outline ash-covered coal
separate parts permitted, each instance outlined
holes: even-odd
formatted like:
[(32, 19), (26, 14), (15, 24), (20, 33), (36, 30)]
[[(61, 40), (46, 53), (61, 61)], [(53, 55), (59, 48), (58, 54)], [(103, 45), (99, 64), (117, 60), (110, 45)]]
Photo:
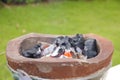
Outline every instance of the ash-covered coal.
[(22, 51), (22, 55), (25, 57), (32, 58), (50, 57), (57, 58), (70, 58), (83, 59), (87, 59), (92, 58), (96, 56), (97, 56), (98, 52), (97, 48), (97, 44), (96, 39), (92, 39), (92, 38), (85, 39), (82, 34), (76, 34), (74, 37), (62, 36), (57, 37), (53, 43), (54, 44), (50, 44), (48, 47), (44, 47), (42, 44), (38, 44), (34, 46), (32, 46), (34, 47), (24, 51)]

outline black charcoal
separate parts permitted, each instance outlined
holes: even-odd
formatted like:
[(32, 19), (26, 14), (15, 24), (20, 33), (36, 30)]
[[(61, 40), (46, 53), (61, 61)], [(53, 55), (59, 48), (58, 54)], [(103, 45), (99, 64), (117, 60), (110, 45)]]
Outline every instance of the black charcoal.
[(24, 57), (33, 58), (40, 58), (41, 56), (42, 49), (41, 48), (41, 44), (38, 44), (36, 45), (30, 49), (23, 51), (22, 54)]
[(62, 36), (58, 37), (57, 37), (54, 42), (53, 44), (56, 44), (57, 46), (61, 46), (59, 45), (63, 42), (61, 41), (65, 38)]
[(89, 50), (85, 51), (84, 49), (83, 54), (85, 56), (87, 56), (87, 59), (92, 58), (96, 56), (97, 56), (98, 53), (95, 51)]
[(80, 48), (80, 49), (84, 49), (84, 42), (85, 40), (82, 34), (76, 34), (76, 36), (72, 38), (71, 43), (72, 47), (76, 47), (76, 46)]
[(83, 55), (87, 56), (87, 58), (91, 58), (97, 56), (98, 52), (97, 51), (97, 46), (96, 39), (87, 39), (84, 44), (85, 45), (84, 48)]
[(84, 49), (86, 50), (90, 50), (97, 51), (97, 48), (96, 39), (90, 39), (92, 38), (88, 39), (87, 39), (84, 44)]
[(61, 36), (57, 38), (56, 39), (54, 42), (57, 46), (65, 46), (66, 49), (68, 49), (72, 46), (71, 45), (69, 41), (70, 38), (68, 36), (62, 37), (64, 36)]

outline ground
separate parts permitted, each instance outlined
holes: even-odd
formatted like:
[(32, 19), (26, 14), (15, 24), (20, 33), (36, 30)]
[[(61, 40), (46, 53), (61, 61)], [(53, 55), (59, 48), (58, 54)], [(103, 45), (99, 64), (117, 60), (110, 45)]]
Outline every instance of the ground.
[(38, 33), (51, 34), (66, 34), (64, 35), (70, 34), (83, 33), (81, 34), (92, 33), (97, 34), (111, 40), (114, 46), (114, 52), (112, 60), (114, 66), (120, 63), (119, 53), (120, 51), (120, 45), (119, 41), (120, 35), (120, 10), (119, 1), (112, 1), (107, 0), (105, 1), (99, 1), (87, 2), (77, 1), (79, 2), (71, 1), (59, 2), (53, 3), (49, 3), (33, 4), (18, 6), (9, 6), (1, 7), (0, 5), (0, 77), (1, 79), (0, 80), (13, 80), (9, 71), (8, 71), (6, 59), (5, 55), (6, 49), (5, 51), (8, 41), (19, 36), (29, 33), (34, 32)]

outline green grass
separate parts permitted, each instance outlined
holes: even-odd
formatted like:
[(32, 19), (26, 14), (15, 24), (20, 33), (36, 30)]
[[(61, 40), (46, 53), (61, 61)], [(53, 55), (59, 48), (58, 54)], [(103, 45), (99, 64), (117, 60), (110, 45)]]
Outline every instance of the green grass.
[(119, 64), (120, 62), (119, 54), (120, 50), (120, 27), (120, 5), (119, 7), (120, 2), (114, 1), (109, 1), (110, 0), (103, 2), (104, 1), (96, 2), (98, 1), (92, 2), (81, 2), (83, 1), (76, 2), (64, 1), (66, 2), (52, 3), (46, 4), (32, 5), (32, 4), (24, 6), (14, 6), (0, 7), (0, 80), (13, 80), (7, 68), (6, 64), (5, 51), (8, 41), (19, 36), (32, 32), (42, 33), (49, 34), (70, 34), (83, 33), (81, 34), (88, 33), (94, 33), (100, 35), (109, 39), (113, 42), (114, 48), (114, 52), (112, 62), (113, 60), (113, 66)]

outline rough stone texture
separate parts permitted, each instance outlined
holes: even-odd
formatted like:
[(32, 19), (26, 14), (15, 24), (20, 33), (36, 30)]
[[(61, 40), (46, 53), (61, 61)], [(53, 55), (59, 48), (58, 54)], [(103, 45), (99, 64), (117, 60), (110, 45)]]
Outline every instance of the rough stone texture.
[(8, 43), (7, 48), (6, 55), (8, 63), (9, 66), (15, 70), (20, 69), (24, 70), (26, 72), (30, 75), (37, 76), (43, 78), (54, 79), (58, 79), (81, 78), (88, 76), (95, 73), (100, 70), (107, 67), (110, 64), (112, 56), (113, 51), (113, 47), (112, 42), (104, 38), (94, 34), (84, 34), (84, 37), (87, 38), (93, 38), (97, 40), (97, 44), (99, 48), (99, 53), (96, 57), (88, 59), (86, 60), (88, 61), (84, 61), (77, 59), (70, 59), (64, 58), (66, 59), (52, 58), (41, 58), (35, 59), (23, 57), (24, 56), (20, 55), (21, 50), (30, 48), (31, 46), (40, 42), (52, 43), (53, 42), (55, 37), (60, 36), (58, 35), (49, 35), (41, 34), (32, 33), (25, 35), (12, 40)]

